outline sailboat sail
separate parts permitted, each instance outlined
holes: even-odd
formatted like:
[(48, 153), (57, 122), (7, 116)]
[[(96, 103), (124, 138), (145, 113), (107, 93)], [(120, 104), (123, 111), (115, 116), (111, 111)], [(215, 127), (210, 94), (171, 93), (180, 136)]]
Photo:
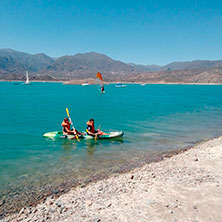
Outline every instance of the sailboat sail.
[(25, 83), (26, 85), (30, 84), (29, 78), (28, 75), (28, 71), (26, 71), (26, 79)]

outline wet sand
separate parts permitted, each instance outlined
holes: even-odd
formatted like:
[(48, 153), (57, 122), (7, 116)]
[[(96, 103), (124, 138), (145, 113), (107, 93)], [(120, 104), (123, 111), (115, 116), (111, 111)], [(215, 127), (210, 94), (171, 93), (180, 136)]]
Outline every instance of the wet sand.
[(148, 164), (124, 174), (114, 175), (109, 178), (94, 182), (86, 186), (79, 186), (64, 194), (59, 197), (49, 197), (43, 202), (35, 207), (23, 208), (19, 213), (3, 219), (4, 222), (9, 221), (133, 221), (212, 221), (216, 222), (222, 221), (222, 203), (221, 199), (222, 195), (222, 137), (201, 143), (194, 147), (169, 158), (165, 158), (161, 161)]

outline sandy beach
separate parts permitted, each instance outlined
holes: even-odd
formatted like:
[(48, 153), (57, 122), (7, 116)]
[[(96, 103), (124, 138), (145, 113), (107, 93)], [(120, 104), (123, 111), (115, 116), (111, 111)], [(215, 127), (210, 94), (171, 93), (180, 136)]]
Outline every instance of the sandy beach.
[(9, 221), (96, 221), (161, 221), (212, 221), (216, 222), (222, 221), (222, 153), (222, 137), (200, 143), (192, 148), (159, 162), (148, 164), (140, 168), (135, 169), (131, 172), (119, 175), (114, 175), (107, 179), (90, 184), (84, 187), (77, 187), (56, 199), (52, 197), (48, 197), (44, 202), (35, 207), (23, 208), (19, 213), (3, 219), (4, 222)]

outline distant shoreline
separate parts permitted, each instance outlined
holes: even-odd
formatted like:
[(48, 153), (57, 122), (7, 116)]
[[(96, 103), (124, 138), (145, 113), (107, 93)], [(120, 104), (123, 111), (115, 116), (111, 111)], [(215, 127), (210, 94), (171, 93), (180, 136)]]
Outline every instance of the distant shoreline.
[[(116, 81), (114, 82), (104, 82), (104, 85), (113, 84), (123, 83), (124, 84), (136, 84), (153, 85), (222, 85), (222, 83), (196, 83), (176, 82), (162, 82), (164, 81), (156, 82), (144, 82), (140, 81), (136, 82), (124, 81)], [(96, 85), (92, 79), (86, 79), (84, 80), (72, 80), (68, 81), (56, 80), (51, 81), (49, 80), (37, 80), (31, 81), (33, 80), (29, 81), (35, 83), (33, 82), (52, 83), (62, 83), (65, 85), (80, 85), (88, 81), (89, 85)], [(0, 80), (0, 82), (11, 82), (15, 83), (16, 82), (22, 83), (25, 81), (19, 80)]]

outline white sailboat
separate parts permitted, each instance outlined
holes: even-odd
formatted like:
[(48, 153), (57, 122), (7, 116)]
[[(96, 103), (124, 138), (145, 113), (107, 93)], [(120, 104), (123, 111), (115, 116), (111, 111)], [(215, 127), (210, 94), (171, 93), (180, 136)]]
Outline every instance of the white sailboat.
[(91, 85), (86, 81), (80, 85), (85, 86)]
[(24, 84), (26, 85), (30, 85), (31, 84), (29, 80), (28, 73), (28, 71), (26, 71), (26, 80)]

